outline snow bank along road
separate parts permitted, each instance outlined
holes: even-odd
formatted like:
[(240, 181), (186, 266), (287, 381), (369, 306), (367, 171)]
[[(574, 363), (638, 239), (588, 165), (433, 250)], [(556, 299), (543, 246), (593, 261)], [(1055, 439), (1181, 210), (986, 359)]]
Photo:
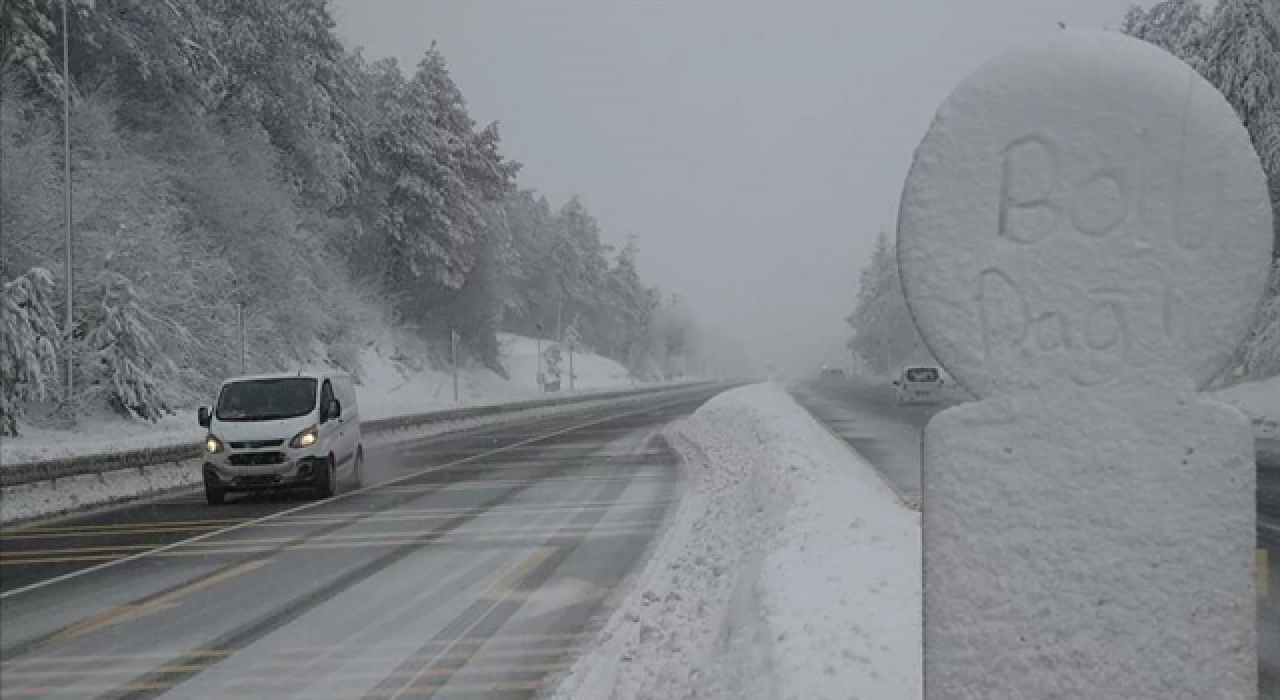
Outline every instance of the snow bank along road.
[(673, 445), (686, 457), (689, 482), (676, 512), (599, 635), (558, 687), (554, 700), (666, 700), (695, 697), (704, 700), (815, 700), (859, 697), (880, 700), (918, 700), (921, 692), (920, 528), (918, 514), (906, 508), (875, 470), (817, 423), (777, 384), (761, 384), (724, 393), (666, 432)]
[[(811, 413), (876, 466), (907, 500), (920, 503), (920, 442), (922, 430), (930, 417), (944, 408), (945, 404), (930, 406), (898, 406), (891, 388), (862, 379), (851, 378), (846, 380), (826, 380), (803, 383), (795, 387), (794, 395)], [(1259, 665), (1260, 698), (1280, 700), (1280, 600), (1274, 586), (1280, 579), (1280, 462), (1276, 461), (1280, 446), (1260, 439), (1258, 447), (1257, 503), (1260, 597), (1258, 605)]]
[(679, 460), (660, 435), (669, 422), (693, 411), (722, 388), (701, 387), (601, 409), (592, 415), (554, 416), (384, 446), (369, 454), (369, 487), (320, 503), (284, 496), (251, 497), (210, 509), (192, 492), (130, 504), (101, 512), (0, 530), (0, 687), (5, 698), (270, 698), (531, 697), (547, 675), (566, 667), (594, 611), (640, 556), (678, 493)]

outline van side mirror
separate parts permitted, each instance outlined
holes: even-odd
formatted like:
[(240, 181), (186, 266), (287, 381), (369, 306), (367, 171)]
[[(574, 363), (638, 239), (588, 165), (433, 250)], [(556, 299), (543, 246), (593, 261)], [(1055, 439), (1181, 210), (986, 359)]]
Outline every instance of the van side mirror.
[(341, 403), (336, 399), (332, 399), (324, 409), (322, 417), (322, 422), (326, 422), (329, 420), (339, 418), (341, 415)]
[(199, 407), (197, 417), (199, 425), (204, 428), (210, 428), (212, 417), (209, 407), (205, 406)]

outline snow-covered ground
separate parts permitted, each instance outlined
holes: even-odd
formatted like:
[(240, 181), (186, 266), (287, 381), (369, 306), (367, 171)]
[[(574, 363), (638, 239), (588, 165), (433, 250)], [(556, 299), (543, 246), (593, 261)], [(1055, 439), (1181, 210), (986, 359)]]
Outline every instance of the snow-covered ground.
[(777, 384), (762, 384), (721, 394), (667, 434), (687, 459), (688, 481), (683, 499), (591, 646), (564, 676), (554, 696), (557, 700), (662, 699), (693, 697), (719, 699), (919, 698), (921, 694), (921, 561), (919, 516), (904, 506), (870, 466), (816, 422)]
[[(509, 380), (483, 367), (467, 367), (459, 372), (459, 402), (453, 400), (453, 373), (410, 361), (401, 355), (405, 342), (383, 333), (367, 346), (360, 359), (358, 394), (362, 419), (369, 420), (452, 408), (543, 397), (536, 382), (536, 339), (501, 333), (502, 362)], [(24, 424), (20, 436), (0, 440), (0, 465), (199, 442), (204, 433), (195, 423), (195, 406), (187, 406), (153, 424), (111, 416), (84, 416), (74, 430), (52, 430)], [(575, 389), (580, 392), (636, 386), (624, 366), (602, 356), (574, 353)], [(567, 356), (564, 364), (567, 394)]]
[[(537, 392), (538, 350), (538, 340), (526, 337), (501, 332), (498, 337), (503, 348), (502, 363), (510, 378), (509, 384), (515, 389), (526, 392)], [(635, 386), (636, 382), (625, 367), (610, 359), (595, 354), (575, 352), (573, 358), (574, 387), (579, 390), (588, 389), (614, 389)], [(568, 374), (569, 357), (566, 353), (562, 362), (563, 388), (569, 388)], [(545, 341), (540, 344), (545, 353), (547, 345)]]

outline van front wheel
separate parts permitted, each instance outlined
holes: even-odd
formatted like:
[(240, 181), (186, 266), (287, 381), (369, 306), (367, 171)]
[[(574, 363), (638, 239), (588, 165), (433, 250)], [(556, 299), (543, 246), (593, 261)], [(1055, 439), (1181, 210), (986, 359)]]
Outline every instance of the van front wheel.
[(206, 476), (204, 483), (204, 487), (207, 504), (211, 506), (221, 505), (225, 503), (226, 493), (222, 486)]
[(317, 466), (315, 477), (315, 489), (318, 497), (322, 499), (332, 498), (336, 493), (336, 482), (334, 470), (334, 458), (330, 456)]

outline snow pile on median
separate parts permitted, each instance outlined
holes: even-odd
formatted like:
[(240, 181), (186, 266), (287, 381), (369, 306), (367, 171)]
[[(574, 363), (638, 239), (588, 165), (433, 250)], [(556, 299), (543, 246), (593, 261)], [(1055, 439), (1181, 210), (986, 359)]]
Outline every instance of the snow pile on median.
[(765, 384), (724, 393), (668, 433), (686, 458), (689, 472), (688, 491), (648, 560), (590, 648), (562, 680), (555, 696), (559, 700), (710, 698), (817, 699), (861, 697), (889, 700), (921, 697), (921, 562), (919, 518), (899, 501), (872, 468), (821, 427), (777, 385)]

